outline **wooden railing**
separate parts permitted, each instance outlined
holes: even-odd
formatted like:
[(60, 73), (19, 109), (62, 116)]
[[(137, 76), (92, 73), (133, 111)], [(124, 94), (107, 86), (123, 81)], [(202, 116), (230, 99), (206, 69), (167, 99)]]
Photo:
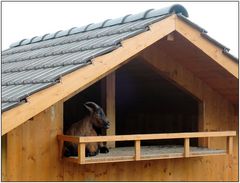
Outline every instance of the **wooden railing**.
[(135, 155), (133, 160), (137, 160), (135, 161), (141, 160), (141, 141), (144, 140), (150, 140), (173, 139), (184, 139), (184, 150), (183, 157), (194, 157), (194, 155), (191, 155), (190, 148), (190, 139), (193, 138), (199, 138), (222, 137), (226, 137), (227, 139), (227, 144), (226, 151), (225, 155), (227, 153), (231, 155), (233, 152), (233, 137), (236, 136), (236, 131), (220, 131), (218, 132), (198, 132), (180, 133), (176, 133), (154, 134), (146, 134), (130, 135), (126, 135), (104, 136), (91, 136), (81, 137), (62, 135), (58, 135), (58, 138), (60, 146), (60, 157), (63, 158), (63, 153), (62, 155), (63, 149), (64, 141), (72, 142), (78, 144), (78, 158), (74, 158), (72, 157), (68, 158), (64, 158), (64, 159), (68, 159), (70, 161), (81, 164), (86, 164), (87, 162), (86, 163), (85, 153), (86, 143), (97, 142), (121, 141), (135, 141)]

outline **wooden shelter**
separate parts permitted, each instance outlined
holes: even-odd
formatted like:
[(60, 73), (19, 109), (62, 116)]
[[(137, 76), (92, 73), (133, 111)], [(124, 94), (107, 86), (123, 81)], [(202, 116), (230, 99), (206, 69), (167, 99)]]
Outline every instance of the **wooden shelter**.
[[(144, 12), (98, 23), (23, 40), (15, 43), (7, 50), (3, 51), (2, 84), (2, 179), (6, 181), (238, 181), (238, 59), (228, 53), (229, 49), (207, 35), (205, 30), (187, 19), (188, 14), (185, 8), (180, 5), (173, 6), (158, 10), (148, 10)], [(63, 135), (64, 129), (72, 123), (79, 119), (81, 115), (81, 105), (86, 101), (94, 101), (104, 108), (111, 124), (106, 136), (88, 137), (76, 137)], [(107, 142), (111, 152), (91, 157), (85, 157), (85, 144), (89, 142), (102, 142)], [(78, 143), (78, 157), (63, 157), (62, 150), (64, 141), (70, 141)]]

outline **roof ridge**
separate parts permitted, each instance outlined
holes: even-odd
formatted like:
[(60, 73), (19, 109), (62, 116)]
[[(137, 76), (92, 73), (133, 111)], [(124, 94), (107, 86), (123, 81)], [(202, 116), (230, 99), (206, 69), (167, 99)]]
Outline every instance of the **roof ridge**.
[(174, 5), (167, 7), (159, 9), (149, 9), (143, 12), (142, 12), (135, 14), (129, 14), (122, 17), (117, 18), (113, 19), (108, 19), (98, 23), (93, 23), (89, 24), (79, 27), (73, 27), (67, 30), (61, 30), (54, 33), (51, 33), (45, 34), (41, 36), (36, 36), (29, 39), (23, 39), (19, 41), (15, 42), (10, 45), (10, 48), (12, 48), (30, 44), (52, 39), (58, 38), (71, 35), (74, 34), (85, 32), (97, 29), (102, 28), (108, 27), (116, 25), (123, 24), (130, 22), (132, 22), (143, 19), (147, 19), (155, 17), (163, 16), (163, 15), (175, 13), (177, 14), (181, 13), (183, 16), (188, 17), (188, 13), (187, 11), (182, 5), (178, 4), (174, 4)]

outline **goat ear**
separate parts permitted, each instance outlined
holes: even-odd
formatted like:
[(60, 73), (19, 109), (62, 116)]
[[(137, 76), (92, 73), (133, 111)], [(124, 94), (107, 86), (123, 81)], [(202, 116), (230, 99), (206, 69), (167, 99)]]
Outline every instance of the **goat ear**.
[(85, 108), (91, 113), (93, 113), (93, 109), (85, 104), (84, 103)]

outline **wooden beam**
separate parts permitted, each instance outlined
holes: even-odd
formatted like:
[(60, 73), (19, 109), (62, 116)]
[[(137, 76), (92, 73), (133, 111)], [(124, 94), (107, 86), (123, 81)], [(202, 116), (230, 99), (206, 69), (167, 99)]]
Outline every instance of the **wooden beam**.
[[(192, 75), (192, 73), (184, 68), (184, 67), (174, 60), (172, 56), (168, 54), (166, 54), (163, 50), (159, 49), (161, 48), (161, 43), (159, 42), (160, 43), (156, 44), (150, 48), (143, 51), (141, 55), (142, 59), (152, 66), (152, 68), (164, 78), (174, 85), (180, 89), (198, 100), (203, 100), (203, 94), (202, 90), (199, 89), (199, 84), (201, 84), (201, 80), (198, 78)], [(177, 73), (182, 73), (180, 74), (175, 74)]]
[(84, 164), (85, 162), (85, 143), (81, 143), (79, 144), (78, 145), (78, 158), (79, 164)]
[[(182, 152), (176, 152), (181, 149), (183, 148), (178, 146), (177, 150), (176, 147), (169, 148), (169, 146), (167, 147), (161, 146), (161, 148), (159, 149), (160, 146), (154, 146), (157, 148), (154, 150), (152, 149), (144, 146), (142, 150), (141, 149), (142, 153), (140, 157), (139, 149), (135, 151), (135, 155), (132, 154), (132, 147), (126, 147), (120, 148), (122, 147), (115, 148), (107, 154), (106, 154), (99, 156), (86, 157), (85, 160), (84, 164), (103, 163), (117, 162), (132, 161), (150, 160), (157, 159), (165, 159), (180, 158), (184, 158), (187, 156)], [(208, 149), (207, 151), (204, 149), (199, 148), (192, 151), (189, 157), (199, 157), (217, 155), (226, 155), (226, 151), (224, 150), (214, 150)], [(70, 162), (77, 163), (79, 164), (78, 159), (78, 157), (74, 156), (70, 157), (64, 159)], [(135, 140), (136, 147), (140, 147), (140, 141), (136, 142)], [(115, 153), (111, 155), (112, 151), (115, 151)], [(124, 149), (124, 151), (122, 150), (120, 149)]]
[(79, 137), (75, 136), (63, 135), (57, 135), (57, 139), (60, 141), (64, 141), (76, 143), (79, 143)]
[[(110, 74), (106, 77), (106, 109), (107, 117), (110, 123), (110, 127), (107, 131), (107, 135), (115, 135), (116, 133), (116, 123), (115, 106), (115, 72), (114, 72)], [(115, 147), (115, 142), (108, 142), (108, 147), (112, 147), (111, 148)]]
[(141, 159), (141, 141), (140, 140), (136, 140), (135, 143), (135, 160), (137, 161)]
[(213, 43), (201, 36), (201, 33), (197, 30), (182, 20), (178, 18), (176, 20), (176, 31), (178, 32), (184, 37), (210, 57), (217, 63), (227, 70), (230, 73), (237, 78), (238, 78), (238, 63), (237, 63), (233, 60), (224, 54), (223, 55), (223, 50), (217, 46)]
[(220, 131), (218, 132), (195, 132), (179, 133), (175, 133), (155, 134), (145, 134), (129, 135), (125, 135), (105, 136), (93, 136), (83, 137), (79, 137), (79, 142), (82, 143), (98, 142), (107, 141), (129, 141), (142, 140), (167, 139), (171, 139), (190, 138), (194, 138), (213, 137), (221, 137), (232, 136), (236, 136), (236, 131)]
[(189, 138), (185, 138), (184, 141), (184, 157), (189, 157), (190, 155), (190, 139)]
[[(61, 82), (53, 86), (40, 91), (28, 97), (27, 98), (27, 102), (16, 107), (3, 113), (2, 114), (2, 135), (3, 135), (25, 122), (42, 111), (46, 109), (55, 103), (67, 97), (78, 93), (115, 70), (121, 66), (126, 63), (140, 52), (149, 46), (156, 42), (162, 38), (175, 30), (175, 22), (176, 15), (175, 14), (154, 24), (150, 25), (150, 30), (128, 39), (121, 42), (121, 47), (107, 54), (98, 57), (92, 60), (92, 64), (85, 67), (79, 69), (61, 78)], [(75, 78), (82, 78), (80, 80)]]
[(233, 136), (229, 136), (228, 138), (227, 136), (227, 153), (230, 155), (234, 154), (233, 153)]
[(77, 143), (81, 143), (100, 142), (121, 141), (131, 141), (140, 140), (169, 139), (191, 138), (197, 138), (216, 137), (221, 137), (236, 136), (236, 131), (220, 131), (216, 132), (196, 132), (176, 133), (169, 133), (151, 134), (147, 134), (127, 135), (123, 135), (103, 136), (92, 136), (80, 137), (74, 136), (76, 137), (64, 135), (58, 135), (58, 140), (62, 140)]

